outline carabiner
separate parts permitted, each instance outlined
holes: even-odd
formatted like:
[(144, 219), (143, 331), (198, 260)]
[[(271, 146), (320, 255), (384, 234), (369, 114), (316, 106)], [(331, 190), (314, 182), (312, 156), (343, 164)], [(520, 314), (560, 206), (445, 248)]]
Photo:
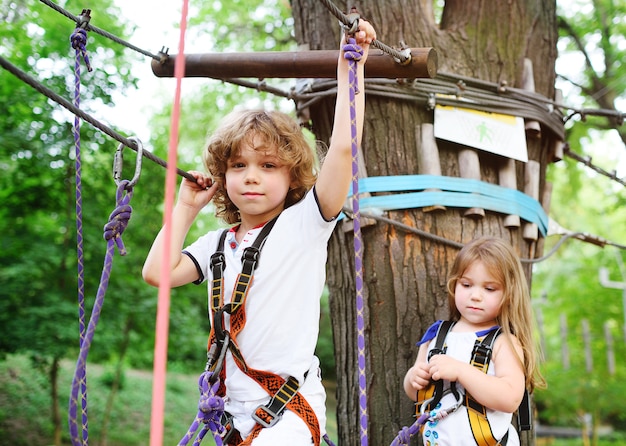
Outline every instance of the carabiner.
[(353, 36), (358, 30), (360, 15), (356, 7), (352, 7), (350, 13), (345, 16), (349, 24), (340, 23), (346, 35)]
[[(135, 137), (129, 137), (128, 140), (135, 142), (137, 146), (136, 151), (137, 154), (135, 166), (135, 172), (133, 177), (124, 188), (129, 189), (133, 187), (137, 184), (141, 173), (143, 154), (143, 146), (140, 140)], [(113, 179), (118, 186), (120, 185), (123, 168), (123, 150), (126, 145), (122, 143), (120, 143), (115, 153), (113, 167)]]
[(224, 339), (221, 344), (219, 354), (216, 359), (216, 350), (217, 344), (212, 345), (208, 354), (208, 358), (207, 363), (205, 371), (213, 372), (209, 380), (212, 385), (219, 377), (219, 375), (223, 367), (224, 360), (229, 347), (230, 337), (229, 333), (226, 331), (224, 335)]

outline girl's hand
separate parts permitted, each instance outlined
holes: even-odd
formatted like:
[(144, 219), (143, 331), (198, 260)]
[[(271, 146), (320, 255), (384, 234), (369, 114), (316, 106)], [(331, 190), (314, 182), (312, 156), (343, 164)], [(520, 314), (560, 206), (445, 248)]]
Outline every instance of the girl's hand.
[(196, 179), (196, 182), (191, 181), (186, 178), (183, 178), (179, 190), (178, 203), (195, 209), (201, 209), (209, 203), (218, 187), (217, 183), (213, 183), (212, 179), (207, 175), (201, 172), (195, 171), (188, 172)]
[(439, 354), (431, 357), (428, 364), (430, 376), (436, 381), (441, 379), (449, 381), (459, 381), (459, 373), (462, 367), (469, 365), (444, 354)]
[(421, 362), (414, 365), (408, 372), (408, 381), (412, 388), (417, 391), (421, 390), (425, 388), (430, 384), (430, 380), (431, 376), (429, 369), (429, 364)]

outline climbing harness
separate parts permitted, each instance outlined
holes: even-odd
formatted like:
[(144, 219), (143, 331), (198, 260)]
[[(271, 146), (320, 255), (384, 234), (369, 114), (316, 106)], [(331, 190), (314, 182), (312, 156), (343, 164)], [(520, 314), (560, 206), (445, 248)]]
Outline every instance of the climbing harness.
[[(211, 256), (211, 269), (213, 275), (210, 300), (213, 319), (209, 342), (204, 378), (211, 387), (216, 397), (223, 398), (225, 394), (224, 377), (225, 379), (224, 359), (227, 351), (230, 351), (237, 366), (245, 373), (263, 387), (271, 397), (269, 402), (256, 408), (252, 415), (256, 423), (251, 433), (242, 441), (238, 432), (232, 424), (232, 418), (223, 409), (223, 404), (217, 405), (218, 413), (208, 417), (209, 422), (219, 418), (221, 424), (210, 427), (214, 436), (219, 438), (220, 444), (248, 445), (260, 433), (261, 429), (271, 427), (279, 421), (284, 410), (288, 408), (298, 415), (309, 427), (315, 444), (319, 444), (320, 438), (319, 425), (316, 415), (306, 400), (298, 391), (300, 384), (296, 378), (290, 377), (286, 380), (279, 376), (270, 372), (252, 369), (247, 365), (238, 347), (237, 336), (246, 325), (245, 304), (250, 286), (253, 280), (254, 271), (259, 262), (261, 250), (278, 216), (264, 225), (264, 226), (252, 245), (244, 250), (242, 257), (242, 270), (237, 278), (231, 301), (224, 305), (223, 285), (224, 280), (223, 275), (226, 264), (223, 250), (227, 229), (222, 232), (219, 239), (216, 252)], [(225, 314), (230, 315), (230, 332), (225, 328), (224, 319)], [(190, 438), (190, 431), (178, 445), (185, 445)]]
[[(466, 406), (471, 429), (477, 446), (506, 446), (508, 439), (508, 431), (500, 441), (494, 437), (487, 415), (485, 406), (479, 403), (467, 392), (463, 395), (458, 390), (454, 382), (450, 382), (450, 388), (444, 390), (443, 380), (433, 381), (425, 388), (418, 391), (416, 406), (416, 421), (412, 426), (403, 428), (391, 444), (395, 446), (408, 444), (410, 437), (422, 431), (427, 422), (439, 421), (458, 409), (462, 405)], [(476, 340), (472, 353), (470, 363), (483, 372), (487, 373), (496, 338), (503, 332), (498, 326)], [(429, 351), (428, 359), (437, 354), (446, 354), (447, 346), (444, 341), (454, 325), (456, 321), (442, 321), (437, 330), (434, 347)], [(523, 398), (517, 411), (518, 431), (530, 430), (532, 421), (529, 395), (526, 389)], [(450, 393), (455, 396), (455, 403), (447, 408), (434, 410), (445, 395)]]

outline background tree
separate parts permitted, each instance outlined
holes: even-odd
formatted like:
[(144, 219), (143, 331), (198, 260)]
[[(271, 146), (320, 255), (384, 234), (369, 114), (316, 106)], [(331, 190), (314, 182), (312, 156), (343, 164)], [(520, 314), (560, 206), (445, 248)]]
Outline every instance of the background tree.
[[(392, 225), (378, 223), (364, 229), (364, 285), (369, 415), (368, 440), (373, 444), (384, 444), (392, 440), (401, 426), (412, 424), (412, 405), (399, 389), (405, 372), (414, 360), (416, 352), (415, 343), (434, 320), (448, 317), (445, 285), (447, 273), (458, 250), (397, 229)], [(382, 41), (389, 44), (404, 42), (411, 47), (434, 47), (439, 55), (439, 71), (521, 88), (524, 57), (533, 61), (535, 90), (549, 99), (554, 96), (554, 89), (557, 31), (555, 2), (539, 2), (520, 1), (491, 3), (488, 8), (480, 1), (446, 1), (439, 22), (435, 19), (432, 1), (387, 1), (383, 3), (363, 0), (357, 5), (361, 14), (373, 22)], [(352, 234), (336, 230), (330, 245), (328, 276), (338, 372), (338, 420), (340, 443), (348, 443), (359, 437), (358, 379), (356, 372), (355, 284), (353, 266)], [(417, 130), (421, 123), (433, 121), (432, 113), (423, 105), (369, 96), (367, 104), (363, 156), (369, 176), (406, 175), (420, 173), (420, 167), (416, 149), (420, 144)], [(504, 229), (502, 215), (491, 213), (480, 219), (464, 218), (464, 209), (450, 209), (441, 213), (426, 213), (419, 209), (388, 212), (388, 218), (458, 242), (465, 242), (481, 234), (497, 235), (510, 240), (522, 257), (530, 258), (541, 252), (542, 244), (523, 239), (521, 229)], [(321, 3), (310, 0), (292, 1), (296, 36), (299, 45), (307, 45), (310, 50), (335, 48), (339, 39), (339, 27)], [(554, 136), (544, 128), (539, 137), (528, 141), (528, 157), (541, 165), (540, 197), (545, 183), (545, 169), (550, 159), (550, 148)], [(330, 118), (333, 104), (331, 99), (310, 109), (314, 134), (326, 142), (330, 134)], [(442, 175), (459, 177), (458, 146), (438, 141)], [(498, 170), (503, 161), (499, 156), (480, 153), (481, 179), (487, 182), (498, 184)], [(524, 164), (516, 162), (518, 189), (523, 190)], [(341, 2), (338, 7), (348, 10), (349, 5)]]
[[(69, 358), (75, 361), (78, 350), (78, 333), (74, 147), (72, 134), (73, 116), (6, 71), (0, 70), (0, 108), (4, 111), (0, 124), (0, 220), (2, 250), (0, 257), (0, 353), (30, 354), (35, 366), (48, 376), (51, 410), (55, 444), (59, 444), (66, 423), (62, 408), (67, 406), (69, 389), (57, 389), (60, 360)], [(150, 367), (152, 361), (155, 303), (155, 293), (140, 280), (141, 263), (160, 224), (157, 209), (162, 201), (162, 170), (145, 163), (143, 179), (131, 203), (135, 211), (125, 238), (130, 256), (116, 258), (100, 326), (89, 359), (100, 363), (113, 362), (126, 363), (124, 346), (130, 345), (134, 366)], [(70, 100), (73, 96), (74, 51), (68, 42), (75, 24), (37, 0), (0, 1), (3, 18), (0, 36), (3, 43), (0, 54), (33, 77), (44, 80), (47, 87)], [(112, 179), (112, 162), (116, 143), (84, 123), (81, 128), (83, 176), (83, 210), (86, 314), (90, 314), (103, 266), (105, 246), (102, 229), (115, 205), (115, 185)], [(90, 34), (87, 47), (94, 69), (91, 73), (82, 68), (81, 107), (93, 116), (95, 107), (111, 103), (111, 94), (135, 85), (130, 66), (138, 61), (120, 46), (96, 34)], [(186, 319), (173, 330), (173, 337), (195, 338), (202, 344), (202, 306), (195, 306), (197, 313), (189, 317), (189, 309), (183, 306), (173, 309), (173, 318)], [(120, 11), (107, 1), (101, 3), (92, 16), (95, 25), (121, 37), (133, 30), (120, 20)], [(182, 340), (176, 352), (183, 359), (191, 353)], [(65, 7), (78, 16), (83, 6), (69, 1)], [(193, 361), (202, 361), (204, 354), (199, 351)]]
[[(623, 382), (625, 341), (624, 336), (625, 312), (620, 291), (603, 287), (599, 279), (599, 268), (606, 267), (613, 281), (621, 282), (626, 280), (623, 269), (625, 254), (623, 248), (626, 239), (624, 216), (625, 191), (623, 184), (598, 174), (567, 156), (562, 161), (549, 166), (547, 176), (553, 188), (550, 216), (570, 230), (595, 234), (622, 247), (618, 249), (610, 244), (603, 248), (593, 245), (570, 241), (549, 258), (535, 265), (532, 292), (537, 312), (543, 316), (542, 338), (544, 342), (546, 359), (544, 370), (549, 386), (546, 390), (537, 392), (540, 419), (544, 424), (583, 426), (583, 414), (592, 414), (593, 430), (593, 444), (597, 444), (599, 424), (609, 424), (622, 431), (625, 423), (622, 402), (610, 397), (611, 403), (605, 400), (604, 395), (619, 394)], [(580, 109), (588, 109), (591, 113), (582, 115), (572, 112), (566, 126), (567, 142), (572, 152), (590, 158), (595, 165), (624, 179), (623, 153), (624, 127), (619, 117), (624, 103), (624, 68), (622, 63), (624, 44), (623, 21), (618, 11), (623, 11), (626, 5), (623, 0), (603, 1), (563, 3), (559, 9), (559, 55), (557, 84), (564, 92), (564, 101)], [(586, 350), (583, 335), (583, 323), (588, 323), (593, 351)], [(546, 244), (546, 252), (552, 249), (558, 240), (550, 238)], [(615, 370), (609, 367), (611, 348), (615, 359)], [(592, 369), (587, 369), (588, 359), (592, 359)]]
[[(589, 115), (584, 114), (577, 127), (581, 137), (587, 136), (590, 130), (615, 130), (622, 142), (626, 145), (626, 131), (623, 126), (624, 114), (618, 107), (619, 100), (623, 101), (626, 82), (622, 73), (622, 61), (626, 55), (625, 43), (626, 25), (622, 19), (626, 3), (622, 0), (596, 0), (592, 2), (573, 2), (559, 10), (558, 25), (560, 38), (559, 43), (560, 53), (563, 58), (563, 72), (558, 73), (559, 77), (570, 86), (576, 95), (568, 96), (569, 100), (578, 99), (580, 108), (601, 109), (605, 112), (599, 116), (593, 114)], [(582, 139), (575, 137), (574, 142)], [(576, 65), (575, 71), (571, 65)]]

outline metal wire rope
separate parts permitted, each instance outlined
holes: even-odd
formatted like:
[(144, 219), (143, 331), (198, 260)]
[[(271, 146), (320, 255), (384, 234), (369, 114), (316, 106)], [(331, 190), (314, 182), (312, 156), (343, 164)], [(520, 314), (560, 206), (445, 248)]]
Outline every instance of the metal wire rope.
[[(85, 112), (58, 94), (46, 87), (40, 82), (27, 74), (1, 56), (0, 57), (0, 66), (14, 75), (18, 78), (49, 98), (107, 135), (135, 151), (141, 150), (143, 156), (160, 165), (167, 168), (167, 162), (158, 157), (152, 153), (144, 149), (139, 149), (136, 142), (123, 136)], [(177, 173), (190, 181), (196, 182), (196, 179), (189, 173), (177, 168)]]
[(140, 48), (104, 30), (89, 24), (89, 17), (79, 16), (75, 16), (63, 8), (49, 0), (39, 0), (43, 3), (75, 22), (79, 27), (83, 27), (87, 30), (103, 36), (113, 41), (126, 47), (158, 61), (162, 61), (162, 56), (156, 55)]
[[(383, 43), (378, 40), (374, 40), (371, 45), (394, 57), (398, 62), (402, 64), (410, 62), (411, 59), (410, 55), (399, 51)], [(335, 5), (329, 0), (321, 0), (322, 2), (327, 8), (345, 27), (349, 29), (353, 27), (356, 21), (345, 14)]]
[[(399, 228), (407, 232), (415, 234), (421, 237), (459, 249), (461, 249), (465, 244), (458, 242), (430, 233), (381, 215), (365, 211), (360, 211), (361, 218), (369, 218), (389, 224)], [(521, 263), (534, 264), (546, 260), (554, 254), (561, 246), (564, 242), (571, 238), (575, 238), (582, 239), (589, 238), (589, 234), (581, 232), (570, 232), (572, 233), (563, 234), (559, 240), (551, 249), (548, 253), (541, 257), (532, 259), (520, 258)], [(607, 241), (604, 243), (621, 249), (626, 250), (626, 246)], [(343, 212), (350, 217), (351, 210), (344, 207)]]

